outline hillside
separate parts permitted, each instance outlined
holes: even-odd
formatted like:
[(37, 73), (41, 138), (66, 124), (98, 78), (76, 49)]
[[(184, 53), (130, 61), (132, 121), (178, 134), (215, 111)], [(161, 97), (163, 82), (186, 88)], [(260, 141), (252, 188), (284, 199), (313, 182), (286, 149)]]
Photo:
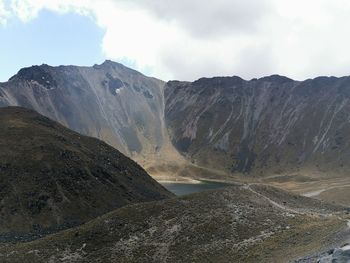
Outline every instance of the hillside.
[(350, 136), (350, 124), (349, 120), (350, 102), (350, 78), (320, 77), (303, 81), (297, 81), (281, 76), (273, 76), (247, 81), (237, 77), (202, 78), (194, 82), (184, 82), (174, 81), (167, 83), (165, 90), (165, 118), (172, 142), (179, 151), (195, 164), (225, 171), (234, 174), (263, 176), (300, 174), (304, 176), (333, 178), (347, 175), (350, 171)]
[(125, 206), (76, 228), (63, 231), (32, 242), (12, 245), (8, 244), (0, 246), (0, 258), (1, 262), (75, 262), (287, 262), (320, 250), (328, 248), (331, 244), (343, 241), (343, 234), (346, 229), (345, 208), (330, 205), (308, 198), (297, 196), (271, 187), (260, 185), (237, 185), (223, 189), (199, 193), (180, 198), (174, 198), (166, 200)]
[(90, 67), (68, 66), (54, 67), (47, 65), (34, 66), (22, 69), (6, 83), (0, 83), (0, 107), (9, 106), (20, 106), (35, 110), (41, 114), (50, 118), (79, 133), (101, 139), (146, 167), (159, 164), (166, 155), (168, 160), (181, 159), (170, 143), (164, 122), (164, 101), (163, 90), (164, 82), (160, 80), (146, 76), (121, 64), (107, 60), (103, 64)]
[(0, 240), (24, 239), (80, 224), (119, 207), (132, 203), (164, 199), (173, 195), (166, 190), (149, 176), (139, 165), (102, 141), (81, 135), (68, 129), (57, 123), (31, 110), (17, 107), (0, 108)]

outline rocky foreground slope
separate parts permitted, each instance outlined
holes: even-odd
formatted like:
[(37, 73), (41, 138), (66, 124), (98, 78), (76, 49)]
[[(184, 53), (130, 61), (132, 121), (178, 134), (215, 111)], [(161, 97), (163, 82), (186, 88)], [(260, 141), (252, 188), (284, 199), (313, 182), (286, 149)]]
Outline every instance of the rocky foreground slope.
[(174, 81), (167, 83), (165, 90), (165, 117), (172, 141), (178, 150), (194, 163), (217, 169), (225, 170), (231, 173), (261, 175), (284, 174), (322, 175), (326, 177), (333, 177), (341, 175), (347, 175), (350, 171), (350, 114), (350, 77), (337, 78), (333, 77), (320, 77), (303, 81), (297, 81), (284, 77), (278, 75), (247, 81), (237, 77), (229, 77), (203, 78), (193, 82), (184, 82)]
[(60, 232), (28, 243), (10, 244), (0, 244), (0, 262), (165, 262), (286, 262), (326, 247), (341, 237), (341, 233), (346, 229), (346, 222), (343, 218), (345, 212), (343, 208), (330, 205), (311, 199), (294, 195), (271, 187), (259, 185), (237, 185), (224, 189), (199, 193), (180, 198), (175, 198), (161, 201), (137, 204), (123, 207), (78, 227)]
[(18, 240), (35, 237), (54, 231), (83, 223), (119, 207), (132, 203), (164, 199), (173, 195), (155, 181), (136, 163), (102, 141), (81, 135), (68, 129), (33, 111), (17, 107), (0, 108), (0, 240)]

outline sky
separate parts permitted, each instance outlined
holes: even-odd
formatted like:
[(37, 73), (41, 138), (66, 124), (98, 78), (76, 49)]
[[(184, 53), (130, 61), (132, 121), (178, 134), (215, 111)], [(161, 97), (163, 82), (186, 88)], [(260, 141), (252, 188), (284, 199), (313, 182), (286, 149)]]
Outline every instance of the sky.
[(101, 63), (106, 59), (113, 60), (152, 76), (165, 80), (173, 79), (186, 80), (193, 80), (204, 77), (237, 75), (247, 79), (275, 74), (285, 75), (294, 79), (301, 80), (322, 75), (331, 76), (339, 76), (350, 75), (350, 0), (207, 0), (24, 0), (0, 0), (0, 81), (5, 81), (16, 73), (20, 68), (38, 64), (61, 65), (79, 65), (90, 66)]

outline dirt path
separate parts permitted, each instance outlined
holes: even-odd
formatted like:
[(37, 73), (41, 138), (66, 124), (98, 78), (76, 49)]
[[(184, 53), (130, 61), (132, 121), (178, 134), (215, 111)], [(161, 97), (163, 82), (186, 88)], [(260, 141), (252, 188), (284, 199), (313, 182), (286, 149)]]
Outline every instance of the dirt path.
[(257, 195), (265, 199), (269, 202), (274, 206), (278, 208), (286, 211), (291, 213), (300, 214), (307, 214), (299, 211), (288, 207), (278, 203), (266, 196), (258, 192), (253, 189), (252, 189), (250, 184), (246, 184), (248, 185), (244, 185), (243, 188), (248, 190)]

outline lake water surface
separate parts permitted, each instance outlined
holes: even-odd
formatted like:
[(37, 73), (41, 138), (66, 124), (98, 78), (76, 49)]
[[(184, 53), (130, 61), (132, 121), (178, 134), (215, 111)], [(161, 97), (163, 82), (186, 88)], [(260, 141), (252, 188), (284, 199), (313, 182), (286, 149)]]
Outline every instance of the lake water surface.
[(169, 182), (161, 182), (161, 183), (164, 187), (178, 196), (181, 196), (193, 193), (205, 191), (205, 190), (216, 189), (228, 186), (230, 185), (228, 184), (216, 182), (212, 182), (202, 181), (203, 182), (195, 183), (181, 183), (173, 182), (175, 183)]

